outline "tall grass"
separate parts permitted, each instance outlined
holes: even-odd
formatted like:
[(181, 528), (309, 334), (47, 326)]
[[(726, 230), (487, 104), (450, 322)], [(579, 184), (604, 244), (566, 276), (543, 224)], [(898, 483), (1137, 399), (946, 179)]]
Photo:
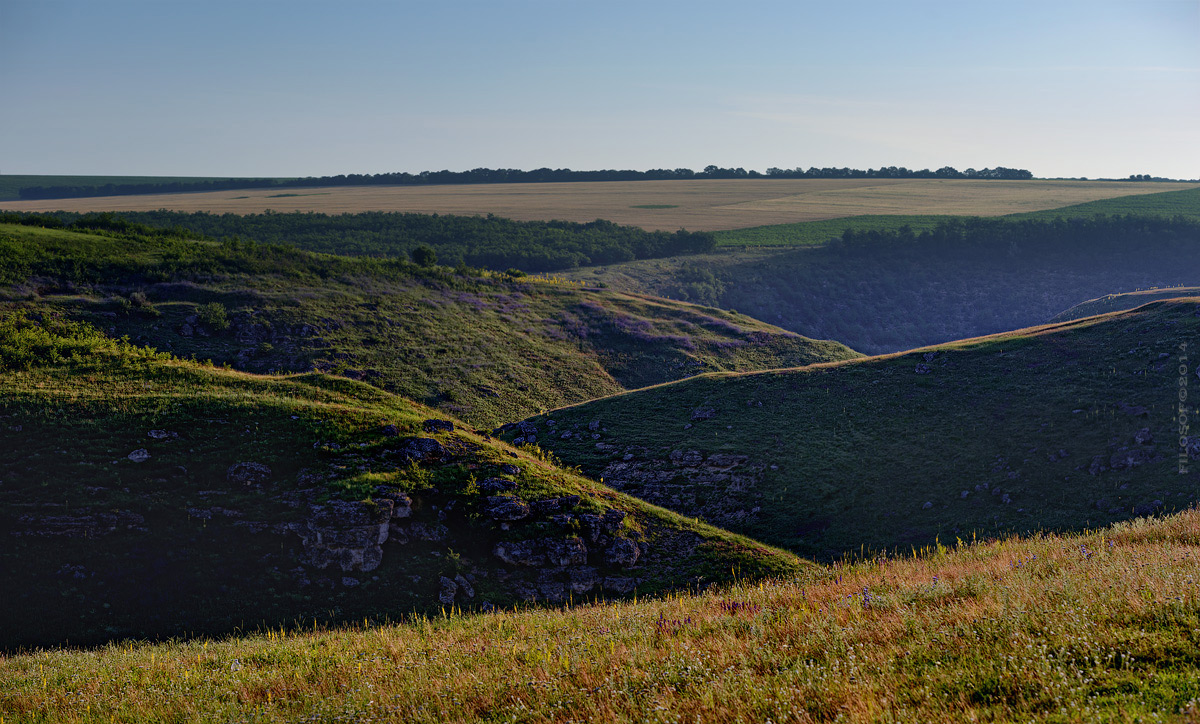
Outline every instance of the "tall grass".
[(1194, 510), (1163, 520), (1142, 520), (1083, 535), (940, 545), (916, 555), (834, 566), (806, 579), (742, 585), (655, 600), (463, 616), (452, 610), (399, 625), (368, 623), (348, 628), (152, 645), (126, 642), (86, 651), (44, 650), (0, 659), (0, 713), (6, 722), (260, 721), (502, 721), (547, 722), (592, 721), (734, 722), (1193, 721), (1200, 704), (1200, 598), (1200, 513)]

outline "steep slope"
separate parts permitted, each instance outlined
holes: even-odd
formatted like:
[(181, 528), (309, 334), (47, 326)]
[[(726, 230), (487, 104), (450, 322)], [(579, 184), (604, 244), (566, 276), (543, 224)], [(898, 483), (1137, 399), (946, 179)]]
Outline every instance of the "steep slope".
[(1196, 340), (1200, 332), (1200, 302), (1185, 299), (1153, 303), (1136, 310), (976, 339), (896, 355), (761, 373), (708, 375), (565, 408), (527, 421), (505, 434), (536, 443), (619, 490), (806, 555), (832, 557), (852, 550), (903, 547), (978, 535), (1096, 526), (1149, 512), (1185, 508), (1200, 493), (1200, 438), (1189, 433), (1195, 406), (1179, 411), (1181, 390), (1198, 390)]
[(842, 344), (810, 340), (738, 314), (634, 294), (584, 288), (577, 284), (461, 269), (425, 268), (396, 260), (354, 259), (232, 242), (216, 244), (166, 236), (111, 235), (0, 225), (0, 296), (63, 312), (108, 332), (185, 357), (195, 356), (249, 371), (328, 371), (366, 381), (476, 424), (496, 424), (558, 406), (707, 371), (768, 369), (858, 356)]
[(734, 576), (794, 574), (802, 565), (795, 557), (621, 495), (550, 461), (510, 448), (430, 410), (360, 382), (320, 374), (261, 376), (205, 366), (111, 340), (93, 329), (52, 316), (0, 315), (0, 559), (0, 647), (226, 631), (239, 627), (391, 616), (443, 606), (485, 608), (525, 601), (553, 602), (702, 585)]
[(734, 309), (805, 336), (838, 340), (863, 353), (882, 354), (1041, 324), (1073, 305), (1108, 294), (1195, 284), (1200, 277), (1200, 222), (1193, 217), (1102, 217), (1046, 220), (952, 219), (920, 234), (905, 230), (851, 232), (820, 247), (774, 250), (761, 248), (576, 270), (570, 275), (585, 282)]

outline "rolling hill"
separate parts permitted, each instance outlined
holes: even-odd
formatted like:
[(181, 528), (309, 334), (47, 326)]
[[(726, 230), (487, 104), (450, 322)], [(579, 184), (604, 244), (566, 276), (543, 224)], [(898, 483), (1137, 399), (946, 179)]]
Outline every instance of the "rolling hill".
[(272, 245), (199, 241), (146, 229), (146, 233), (106, 233), (0, 225), (0, 299), (36, 310), (57, 310), (107, 331), (179, 356), (206, 359), (247, 371), (324, 371), (361, 379), (475, 424), (493, 425), (562, 405), (711, 370), (768, 369), (858, 356), (842, 344), (807, 339), (738, 314), (631, 293), (583, 287), (579, 283), (442, 267), (421, 267), (404, 261), (328, 256)]
[(974, 536), (991, 537), (1029, 531), (1083, 529), (1154, 512), (1187, 508), (1198, 496), (1200, 438), (1187, 431), (1196, 413), (1190, 409), (1179, 419), (1180, 389), (1198, 388), (1195, 340), (1200, 328), (1200, 303), (1195, 298), (1155, 302), (1135, 310), (963, 341), (894, 355), (750, 374), (711, 374), (559, 409), (502, 430), (509, 439), (532, 441), (616, 489), (810, 557), (835, 558), (851, 551), (897, 549)]
[(796, 557), (618, 494), (527, 450), (513, 449), (424, 407), (360, 382), (321, 374), (258, 376), (188, 361), (122, 342), (53, 313), (6, 312), (0, 318), (0, 488), (1, 569), (6, 592), (0, 599), (0, 648), (226, 632), (262, 627), (393, 617), (445, 607), (485, 609), (527, 601), (553, 602), (700, 586), (737, 576), (792, 575), (803, 567)]

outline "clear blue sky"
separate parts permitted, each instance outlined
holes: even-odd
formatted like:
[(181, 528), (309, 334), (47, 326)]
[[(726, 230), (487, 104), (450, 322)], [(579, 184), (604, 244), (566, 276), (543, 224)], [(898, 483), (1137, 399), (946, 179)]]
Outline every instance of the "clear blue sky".
[(1118, 177), (1136, 173), (1200, 178), (1200, 0), (875, 2), (549, 1), (419, 2), (216, 0), (0, 0), (0, 173), (211, 175), (310, 175), (504, 167), (631, 168), (733, 166), (762, 170), (772, 166), (1023, 167), (1041, 176)]

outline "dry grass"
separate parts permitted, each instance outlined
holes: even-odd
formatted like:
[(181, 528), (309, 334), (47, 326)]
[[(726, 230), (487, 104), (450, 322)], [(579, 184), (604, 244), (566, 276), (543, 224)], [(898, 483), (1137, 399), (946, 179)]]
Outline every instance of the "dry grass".
[(519, 220), (559, 219), (584, 222), (599, 218), (650, 229), (722, 230), (862, 215), (960, 214), (989, 216), (1049, 209), (1108, 198), (1194, 188), (1198, 184), (1049, 181), (893, 180), (881, 179), (823, 180), (747, 180), (718, 180), (471, 185), (422, 187), (361, 186), (288, 190), (296, 194), (280, 196), (280, 189), (270, 189), (10, 202), (0, 203), (0, 209), (33, 211), (158, 210), (258, 213), (266, 210), (338, 213), (374, 210), (473, 215), (491, 213)]
[(0, 714), (8, 722), (258, 721), (455, 722), (488, 721), (743, 722), (1194, 721), (1200, 689), (1197, 649), (1200, 513), (1193, 511), (1164, 520), (1135, 522), (1088, 535), (993, 542), (927, 550), (922, 556), (833, 567), (806, 579), (629, 603), (419, 620), (405, 625), (273, 634), (225, 641), (120, 645), (79, 652), (57, 650), (0, 658)]

